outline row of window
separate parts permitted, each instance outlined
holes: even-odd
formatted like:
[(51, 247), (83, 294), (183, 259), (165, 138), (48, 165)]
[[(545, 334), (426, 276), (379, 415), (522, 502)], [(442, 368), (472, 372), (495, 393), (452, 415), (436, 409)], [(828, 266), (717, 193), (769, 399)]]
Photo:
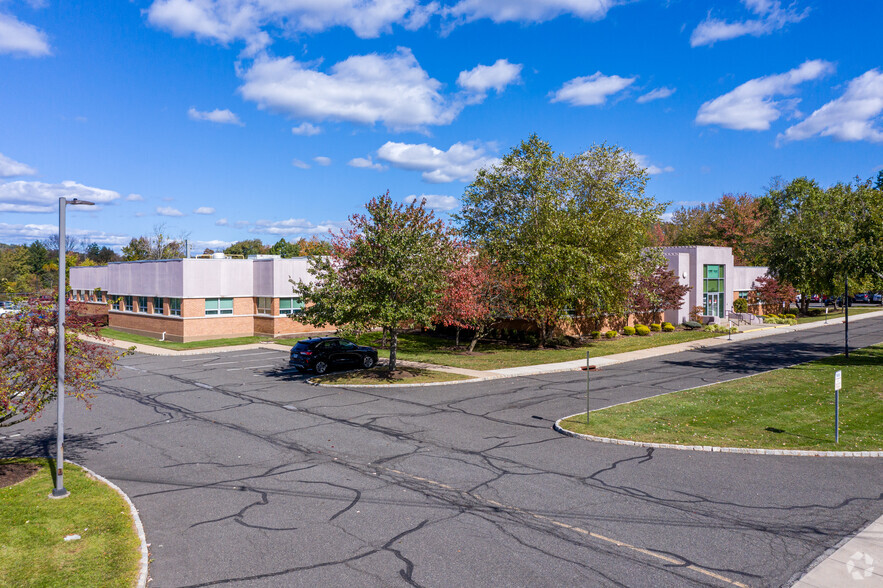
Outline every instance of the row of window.
[[(153, 297), (149, 306), (149, 297), (124, 295), (126, 296), (109, 296), (112, 309), (138, 313), (149, 313), (163, 315), (163, 297)], [(204, 307), (206, 316), (233, 315), (233, 298), (206, 298)], [(299, 313), (304, 307), (303, 302), (298, 298), (280, 298), (279, 303), (279, 315), (289, 315)], [(257, 314), (273, 315), (273, 298), (265, 297), (258, 297), (257, 302)], [(169, 316), (181, 316), (181, 298), (168, 298)], [(81, 300), (75, 295), (74, 300)]]

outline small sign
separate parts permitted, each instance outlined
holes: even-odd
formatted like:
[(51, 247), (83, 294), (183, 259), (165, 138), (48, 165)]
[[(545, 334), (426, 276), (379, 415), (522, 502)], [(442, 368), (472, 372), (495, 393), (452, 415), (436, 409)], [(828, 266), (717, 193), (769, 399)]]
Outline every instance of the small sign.
[(835, 391), (838, 391), (842, 389), (842, 372), (839, 370), (835, 372)]

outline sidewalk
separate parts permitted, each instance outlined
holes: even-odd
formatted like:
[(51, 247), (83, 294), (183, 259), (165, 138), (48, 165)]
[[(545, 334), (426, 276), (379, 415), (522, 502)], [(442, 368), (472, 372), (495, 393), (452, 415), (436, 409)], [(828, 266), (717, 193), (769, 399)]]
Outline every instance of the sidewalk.
[(792, 588), (827, 588), (837, 586), (861, 586), (869, 588), (883, 586), (883, 517), (880, 517), (829, 555), (811, 570), (792, 586)]
[[(642, 350), (591, 358), (591, 364), (601, 368), (606, 366), (720, 345), (765, 337), (787, 332), (795, 332), (844, 323), (842, 317), (827, 323), (820, 321), (795, 325), (769, 325), (746, 331), (732, 334), (729, 342), (727, 335), (690, 342), (668, 345)], [(489, 379), (535, 375), (575, 370), (585, 366), (585, 359), (571, 361), (482, 371), (423, 363), (399, 360), (401, 365), (464, 375), (476, 378)], [(290, 346), (273, 343), (256, 343), (244, 345), (184, 350), (171, 350), (159, 347), (116, 340), (107, 340), (103, 342), (122, 349), (134, 348), (138, 352), (153, 355), (169, 356), (209, 354), (258, 349), (266, 349), (289, 352)], [(866, 313), (851, 317), (850, 323), (872, 318), (883, 317), (883, 310)], [(83, 337), (93, 342), (101, 342), (95, 339)]]

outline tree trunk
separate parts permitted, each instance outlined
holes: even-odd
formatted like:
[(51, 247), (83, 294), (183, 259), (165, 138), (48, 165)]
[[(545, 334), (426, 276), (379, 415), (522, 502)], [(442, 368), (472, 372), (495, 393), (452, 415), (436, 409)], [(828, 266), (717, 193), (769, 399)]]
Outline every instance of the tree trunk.
[(468, 352), (472, 353), (480, 337), (481, 333), (479, 330), (476, 330), (470, 343), (468, 347)]
[(382, 337), (380, 345), (381, 348), (384, 348), (386, 345), (387, 328), (383, 326), (382, 331)]
[(397, 352), (397, 329), (389, 329), (390, 337), (390, 348), (389, 371), (391, 372), (396, 370)]
[(455, 343), (455, 347), (459, 347), (460, 343), (459, 342), (461, 328), (458, 325), (456, 328)]

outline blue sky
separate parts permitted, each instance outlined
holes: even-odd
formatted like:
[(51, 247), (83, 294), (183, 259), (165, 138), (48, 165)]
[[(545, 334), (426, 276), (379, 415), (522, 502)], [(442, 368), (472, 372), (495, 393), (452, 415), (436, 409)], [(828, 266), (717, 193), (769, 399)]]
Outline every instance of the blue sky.
[(61, 195), (95, 200), (101, 206), (69, 209), (68, 230), (84, 240), (117, 247), (163, 223), (172, 235), (187, 233), (199, 250), (254, 237), (268, 243), (321, 233), (345, 223), (369, 199), (388, 190), (396, 200), (425, 196), (442, 216), (452, 213), (476, 169), (491, 164), (534, 131), (560, 152), (574, 154), (603, 141), (631, 150), (651, 174), (648, 193), (673, 206), (715, 200), (724, 192), (762, 193), (772, 177), (810, 176), (825, 184), (873, 176), (883, 165), (883, 53), (879, 39), (883, 3), (873, 0), (845, 2), (752, 0), (703, 2), (648, 0), (152, 0), (85, 2), (0, 0), (0, 242), (23, 243), (57, 232), (57, 198)]

